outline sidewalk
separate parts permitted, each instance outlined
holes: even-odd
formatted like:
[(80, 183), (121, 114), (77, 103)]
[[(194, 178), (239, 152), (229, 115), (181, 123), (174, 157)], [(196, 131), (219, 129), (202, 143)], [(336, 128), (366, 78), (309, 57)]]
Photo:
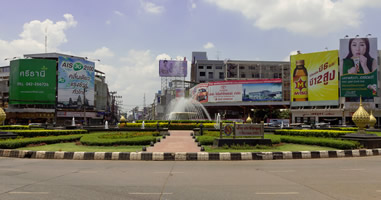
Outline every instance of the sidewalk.
[(157, 143), (152, 147), (147, 148), (147, 152), (200, 152), (200, 147), (198, 147), (196, 142), (194, 142), (194, 140), (190, 134), (194, 131), (184, 131), (178, 130), (180, 131), (169, 131), (170, 135), (171, 136), (166, 136), (166, 139), (162, 139), (161, 142)]

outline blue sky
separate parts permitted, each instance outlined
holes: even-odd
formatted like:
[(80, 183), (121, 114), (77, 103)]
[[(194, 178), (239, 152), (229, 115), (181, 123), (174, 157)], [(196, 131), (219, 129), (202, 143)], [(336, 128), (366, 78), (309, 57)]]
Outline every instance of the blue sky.
[(381, 17), (381, 1), (377, 0), (211, 0), (113, 0), (109, 1), (93, 0), (7, 0), (2, 3), (2, 12), (0, 12), (0, 65), (8, 65), (10, 60), (4, 61), (5, 58), (21, 57), (25, 53), (44, 53), (44, 36), (46, 31), (48, 38), (48, 52), (56, 52), (82, 56), (101, 61), (96, 63), (96, 68), (106, 73), (110, 90), (115, 91), (122, 96), (125, 112), (136, 106), (142, 107), (144, 93), (146, 97), (146, 105), (154, 101), (154, 93), (160, 90), (161, 84), (158, 72), (158, 60), (166, 58), (179, 59), (186, 57), (190, 60), (192, 51), (208, 51), (208, 59), (218, 59), (280, 61), (288, 60), (290, 55), (299, 50), (303, 53), (339, 49), (339, 40), (348, 34), (351, 38), (357, 35), (364, 36), (369, 33), (374, 37), (381, 36), (379, 21)]

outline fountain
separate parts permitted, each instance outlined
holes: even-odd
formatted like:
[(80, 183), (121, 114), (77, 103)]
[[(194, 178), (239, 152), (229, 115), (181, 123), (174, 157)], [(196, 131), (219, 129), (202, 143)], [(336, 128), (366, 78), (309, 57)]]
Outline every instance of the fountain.
[(219, 113), (218, 113), (216, 118), (216, 122), (214, 126), (216, 129), (220, 129), (220, 127), (221, 117)]
[(145, 129), (145, 122), (143, 121), (141, 125), (141, 129)]
[(182, 98), (177, 98), (172, 100), (169, 104), (167, 110), (166, 116), (167, 120), (197, 120), (204, 119), (211, 120), (210, 115), (202, 104), (194, 99), (181, 97)]
[(108, 125), (108, 121), (106, 121), (105, 124), (105, 129), (109, 129)]
[(75, 126), (75, 118), (73, 116), (72, 120), (72, 124), (70, 125)]

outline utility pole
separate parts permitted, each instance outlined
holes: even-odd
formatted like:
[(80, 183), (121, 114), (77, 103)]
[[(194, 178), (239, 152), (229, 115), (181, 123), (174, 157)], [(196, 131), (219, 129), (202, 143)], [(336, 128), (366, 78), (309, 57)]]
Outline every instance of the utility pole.
[(111, 118), (112, 122), (114, 122), (115, 116), (115, 99), (114, 95), (118, 92), (114, 91), (113, 91), (108, 93), (112, 94), (111, 95)]
[(84, 98), (83, 105), (84, 119), (84, 124), (82, 125), (86, 126), (87, 125), (86, 110), (86, 95), (85, 97), (87, 87), (85, 85), (83, 89), (84, 89)]

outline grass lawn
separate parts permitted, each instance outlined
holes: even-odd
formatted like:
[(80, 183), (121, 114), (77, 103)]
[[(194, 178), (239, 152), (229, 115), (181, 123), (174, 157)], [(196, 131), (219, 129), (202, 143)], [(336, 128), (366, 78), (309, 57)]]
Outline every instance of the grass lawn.
[(29, 147), (17, 148), (20, 150), (44, 151), (57, 151), (76, 152), (131, 152), (142, 151), (142, 146), (89, 146), (77, 145), (74, 143), (56, 143), (58, 144), (45, 145), (41, 146)]
[(331, 150), (336, 150), (338, 149), (328, 147), (314, 146), (310, 145), (290, 144), (280, 144), (282, 145), (272, 146), (274, 147), (259, 146), (259, 148), (254, 148), (256, 147), (251, 148), (233, 149), (218, 148), (214, 148), (211, 146), (204, 146), (206, 152), (269, 152), (290, 151), (310, 151)]

